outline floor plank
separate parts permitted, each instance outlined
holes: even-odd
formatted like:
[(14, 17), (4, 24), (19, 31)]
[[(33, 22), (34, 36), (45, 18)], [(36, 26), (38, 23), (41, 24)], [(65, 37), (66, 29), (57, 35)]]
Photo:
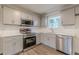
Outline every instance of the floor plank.
[(35, 47), (25, 51), (20, 53), (19, 55), (65, 55), (63, 53), (59, 52), (52, 48), (50, 48), (47, 46), (41, 44), (36, 46)]

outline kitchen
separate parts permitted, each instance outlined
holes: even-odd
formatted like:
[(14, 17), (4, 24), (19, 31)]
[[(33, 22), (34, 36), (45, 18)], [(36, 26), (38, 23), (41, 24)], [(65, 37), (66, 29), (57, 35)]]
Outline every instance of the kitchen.
[[(79, 26), (78, 22), (79, 16), (79, 5), (75, 5), (71, 4), (71, 5), (66, 4), (60, 5), (62, 4), (56, 5), (58, 4), (52, 4), (48, 5), (46, 4), (44, 5), (40, 4), (36, 5), (28, 4), (20, 5), (22, 4), (16, 5), (17, 4), (13, 5), (8, 5), (10, 4), (4, 5), (5, 4), (1, 5), (0, 6), (0, 54), (3, 55), (12, 55), (21, 54), (23, 55), (24, 53), (29, 51), (30, 50), (38, 47), (39, 48), (33, 51), (37, 51), (37, 50), (41, 51), (43, 50), (38, 50), (44, 47), (41, 45), (47, 46), (44, 48), (48, 47), (48, 51), (49, 50), (51, 50), (52, 53), (47, 52), (46, 55), (49, 54), (49, 55), (52, 54), (57, 55), (55, 54), (62, 55), (62, 54), (67, 55), (65, 54), (69, 55), (72, 55), (79, 54), (79, 48), (78, 43), (79, 45), (78, 34), (78, 30), (79, 32), (78, 27), (79, 29), (78, 24)], [(39, 52), (40, 55), (44, 54), (40, 52)], [(46, 49), (42, 49), (45, 51), (43, 52), (47, 51)], [(56, 52), (56, 54), (53, 53), (52, 51)], [(55, 19), (55, 21), (52, 21), (52, 19)], [(34, 53), (36, 52), (31, 51)], [(41, 47), (38, 46), (40, 45)], [(56, 20), (57, 19), (59, 20)], [(27, 56), (27, 53), (26, 54)]]

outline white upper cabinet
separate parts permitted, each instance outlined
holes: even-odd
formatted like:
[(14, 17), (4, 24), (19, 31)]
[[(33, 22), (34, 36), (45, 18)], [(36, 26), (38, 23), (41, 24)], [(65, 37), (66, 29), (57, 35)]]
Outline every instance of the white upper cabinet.
[(75, 17), (74, 8), (70, 8), (72, 9), (67, 9), (62, 11), (62, 17), (61, 15), (63, 25), (74, 25), (75, 23)]
[(0, 5), (0, 24), (2, 24), (2, 9)]
[(77, 7), (75, 7), (75, 14), (79, 14), (79, 6)]
[(37, 15), (33, 15), (34, 26), (39, 27), (40, 25), (40, 17)]
[(21, 17), (21, 19), (32, 20), (32, 15), (22, 12)]
[[(12, 25), (10, 24), (15, 25), (21, 25), (21, 20), (24, 20), (22, 19), (27, 20), (33, 20), (34, 24), (34, 26), (40, 26), (40, 19), (39, 15), (34, 14), (34, 15), (24, 12), (14, 9), (7, 7), (4, 6), (3, 9), (3, 24), (8, 24)], [(0, 10), (1, 10), (1, 9), (0, 8)]]
[(20, 20), (21, 22), (20, 18), (21, 20), (21, 12), (17, 10), (11, 8), (5, 7), (3, 7), (3, 24), (13, 24), (20, 25), (21, 24)]
[(76, 20), (76, 26), (78, 29), (79, 25), (79, 6), (75, 7), (75, 15), (76, 17), (75, 16)]

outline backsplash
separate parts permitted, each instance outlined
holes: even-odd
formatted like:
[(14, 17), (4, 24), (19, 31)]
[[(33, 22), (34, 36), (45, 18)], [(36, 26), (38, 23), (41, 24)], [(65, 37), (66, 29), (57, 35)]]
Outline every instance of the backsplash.
[(13, 30), (17, 30), (21, 27), (20, 26), (8, 25), (0, 25), (0, 30), (11, 30), (9, 31)]

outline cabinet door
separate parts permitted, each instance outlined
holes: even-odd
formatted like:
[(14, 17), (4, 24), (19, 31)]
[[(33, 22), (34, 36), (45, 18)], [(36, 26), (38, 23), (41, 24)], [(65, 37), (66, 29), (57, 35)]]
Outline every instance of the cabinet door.
[(62, 47), (63, 43), (63, 39), (61, 38), (58, 39), (59, 43), (59, 50), (62, 51), (63, 51), (63, 45)]
[(63, 44), (64, 40), (64, 39), (62, 35), (57, 35), (56, 46), (57, 50), (64, 52), (64, 42)]
[(15, 22), (13, 21), (11, 20), (14, 20), (13, 11), (12, 9), (5, 7), (3, 9), (3, 24), (11, 24)]
[(49, 41), (48, 39), (49, 45), (49, 46), (56, 49), (56, 35), (54, 34), (48, 34), (48, 37)]
[(36, 44), (39, 44), (40, 42), (40, 38), (41, 40), (40, 36), (41, 38), (40, 34), (36, 34)]
[(22, 12), (21, 17), (21, 19), (32, 20), (32, 15), (31, 15), (27, 13)]
[(5, 37), (3, 41), (3, 53), (4, 55), (8, 55), (15, 54), (15, 50), (13, 49), (16, 47), (14, 47), (16, 44), (12, 38), (10, 37)]
[(27, 17), (27, 19), (32, 20), (32, 15), (28, 14)]
[(78, 14), (79, 14), (79, 6), (77, 7), (75, 7), (75, 13)]
[(0, 24), (2, 24), (2, 9), (0, 5)]
[(22, 11), (21, 18), (22, 19), (27, 19), (27, 14), (23, 12)]
[(17, 25), (21, 25), (21, 12), (17, 10), (14, 10), (14, 21), (13, 19), (14, 23), (13, 24)]
[(40, 26), (40, 17), (36, 15), (33, 15), (34, 26)]
[(14, 46), (15, 48), (14, 47), (15, 53), (17, 53), (23, 50), (23, 41), (22, 36), (14, 36), (15, 44), (17, 45)]
[(10, 37), (5, 37), (3, 43), (3, 54), (8, 55), (15, 54), (21, 51), (22, 51), (23, 47), (23, 45), (22, 36), (12, 36)]
[[(76, 24), (75, 24), (78, 29), (79, 27), (79, 15), (77, 15), (76, 18)], [(79, 6), (75, 8), (75, 14), (79, 14)]]
[(19, 25), (21, 20), (20, 19), (20, 12), (11, 8), (5, 7), (3, 9), (3, 24), (15, 24)]
[(45, 35), (43, 32), (41, 35), (41, 43), (44, 43), (42, 44), (48, 45), (48, 38), (45, 32)]
[(70, 8), (72, 9), (67, 9), (63, 11), (62, 10), (62, 15), (61, 18), (62, 16), (62, 21), (63, 25), (74, 25), (75, 23), (75, 17), (74, 8)]

